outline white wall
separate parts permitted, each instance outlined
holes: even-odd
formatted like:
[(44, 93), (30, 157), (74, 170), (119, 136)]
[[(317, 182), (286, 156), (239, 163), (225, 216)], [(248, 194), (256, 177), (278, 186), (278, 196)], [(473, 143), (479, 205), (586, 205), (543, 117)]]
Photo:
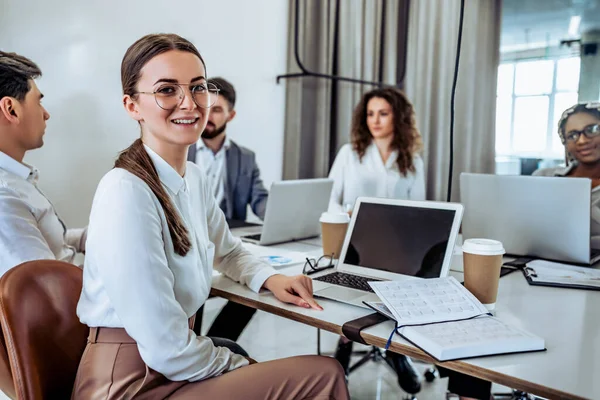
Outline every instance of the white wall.
[(276, 85), (275, 76), (286, 71), (288, 2), (283, 0), (176, 0), (109, 0), (99, 1), (65, 0), (0, 0), (0, 49), (20, 53), (34, 60), (43, 70), (44, 76), (38, 83), (45, 95), (44, 104), (51, 115), (46, 132), (44, 148), (29, 153), (24, 160), (35, 165), (41, 170), (40, 186), (52, 201), (69, 226), (86, 225), (96, 184), (111, 167), (118, 152), (127, 146), (140, 134), (137, 125), (127, 117), (121, 104), (120, 63), (127, 47), (144, 34), (156, 32), (172, 32), (184, 36), (197, 46), (206, 62), (209, 76), (221, 75), (233, 83), (238, 93), (237, 118), (229, 124), (228, 131), (231, 138), (255, 151), (266, 185), (281, 178), (282, 172), (285, 94), (283, 85)]

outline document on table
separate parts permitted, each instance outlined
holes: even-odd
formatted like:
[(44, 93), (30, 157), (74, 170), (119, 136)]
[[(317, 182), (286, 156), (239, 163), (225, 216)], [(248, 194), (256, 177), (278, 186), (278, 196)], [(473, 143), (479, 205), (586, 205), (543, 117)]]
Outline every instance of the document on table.
[(579, 267), (571, 265), (541, 260), (535, 260), (526, 264), (523, 272), (527, 280), (531, 285), (550, 286), (600, 290), (600, 270), (589, 267)]
[(305, 262), (307, 255), (304, 253), (291, 251), (265, 246), (261, 246), (248, 243), (243, 243), (244, 248), (260, 259), (266, 262), (274, 268), (280, 267), (284, 267)]

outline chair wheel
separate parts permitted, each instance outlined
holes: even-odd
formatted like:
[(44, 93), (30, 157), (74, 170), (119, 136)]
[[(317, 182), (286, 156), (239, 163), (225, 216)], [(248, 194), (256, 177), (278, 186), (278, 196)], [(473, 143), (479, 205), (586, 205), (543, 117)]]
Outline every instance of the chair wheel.
[(432, 368), (431, 368), (426, 371), (425, 370), (424, 376), (427, 382), (433, 382), (436, 378), (436, 370)]

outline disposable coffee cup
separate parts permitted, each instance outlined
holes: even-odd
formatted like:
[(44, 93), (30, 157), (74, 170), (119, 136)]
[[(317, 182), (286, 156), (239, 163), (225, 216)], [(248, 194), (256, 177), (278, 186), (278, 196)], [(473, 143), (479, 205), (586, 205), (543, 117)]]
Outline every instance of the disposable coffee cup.
[(464, 270), (464, 286), (490, 311), (495, 309), (498, 291), (498, 287), (503, 256), (505, 251), (502, 243), (498, 241), (489, 239), (466, 239), (462, 245)]
[(325, 255), (333, 255), (333, 259), (339, 259), (343, 243), (350, 219), (349, 215), (346, 213), (337, 213), (325, 212), (320, 217), (323, 253)]

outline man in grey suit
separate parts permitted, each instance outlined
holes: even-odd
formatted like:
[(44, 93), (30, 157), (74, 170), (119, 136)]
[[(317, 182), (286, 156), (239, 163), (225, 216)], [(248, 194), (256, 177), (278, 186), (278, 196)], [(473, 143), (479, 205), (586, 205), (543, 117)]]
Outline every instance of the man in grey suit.
[[(228, 220), (246, 221), (248, 203), (259, 218), (264, 219), (268, 194), (263, 185), (253, 152), (236, 144), (226, 136), (227, 123), (232, 121), (236, 114), (235, 107), (236, 93), (234, 87), (225, 79), (218, 77), (207, 81), (217, 86), (220, 90), (217, 100), (210, 110), (207, 126), (197, 144), (189, 147), (188, 160), (196, 163), (204, 170), (212, 187), (216, 200)], [(256, 311), (256, 309), (231, 302), (228, 302), (213, 323), (206, 336), (225, 338), (236, 341)], [(196, 334), (200, 335), (203, 311), (201, 307), (196, 316), (194, 330)]]
[(196, 163), (206, 171), (210, 184), (213, 189), (217, 202), (228, 220), (246, 221), (248, 203), (252, 210), (260, 219), (264, 219), (268, 194), (264, 187), (256, 161), (254, 152), (237, 144), (227, 137), (226, 132), (227, 125), (236, 115), (235, 105), (236, 95), (234, 87), (222, 77), (209, 79), (209, 83), (215, 84), (220, 90), (216, 103), (211, 107), (208, 122), (199, 142), (189, 147), (188, 160)]

